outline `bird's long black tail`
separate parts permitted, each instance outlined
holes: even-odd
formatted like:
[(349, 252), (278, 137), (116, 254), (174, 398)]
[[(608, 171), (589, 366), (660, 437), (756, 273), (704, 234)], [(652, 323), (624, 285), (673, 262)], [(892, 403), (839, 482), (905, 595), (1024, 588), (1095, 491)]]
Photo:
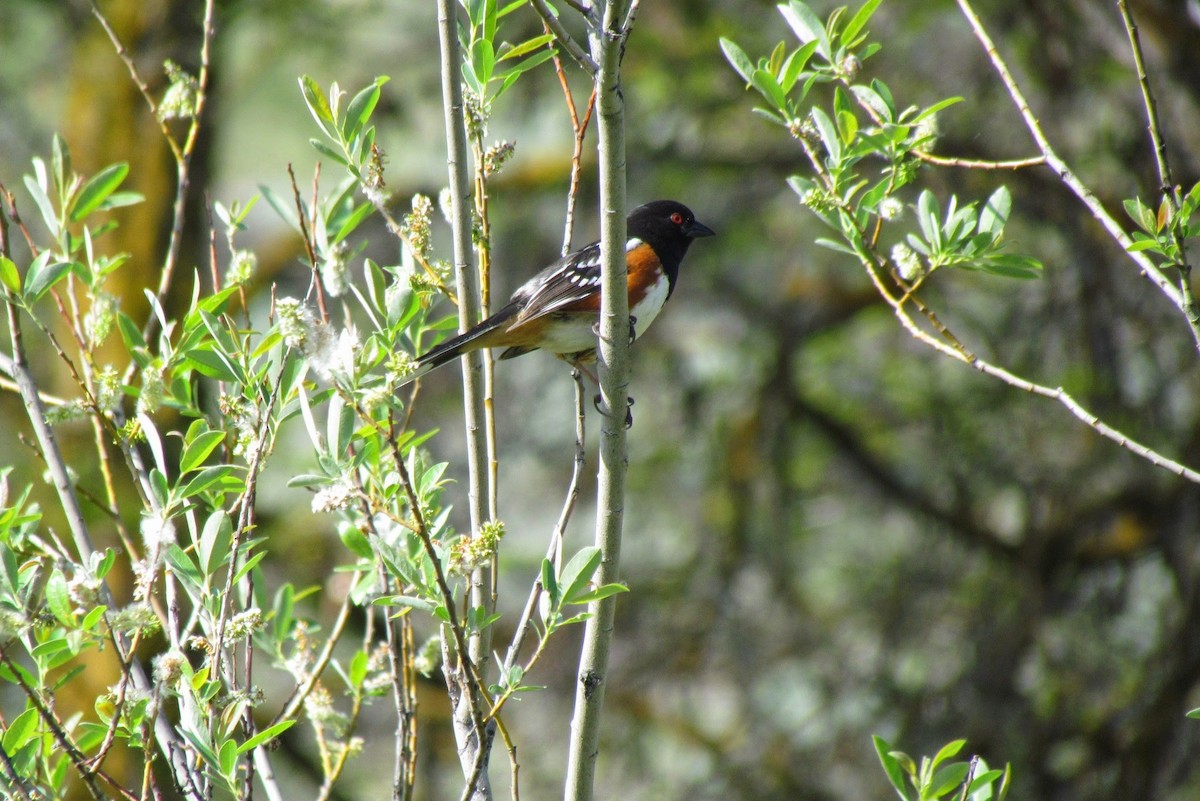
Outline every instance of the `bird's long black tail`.
[(481, 340), (489, 333), (508, 326), (521, 309), (517, 304), (509, 304), (482, 322), (462, 333), (444, 341), (417, 358), (417, 370), (405, 378), (403, 384), (409, 383), (423, 376), (429, 372), (473, 350), (487, 346)]

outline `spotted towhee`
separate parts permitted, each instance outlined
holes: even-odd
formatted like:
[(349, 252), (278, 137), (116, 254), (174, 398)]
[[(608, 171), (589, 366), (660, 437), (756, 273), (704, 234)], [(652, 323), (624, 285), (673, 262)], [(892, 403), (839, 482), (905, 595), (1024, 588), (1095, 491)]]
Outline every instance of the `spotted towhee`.
[[(499, 359), (508, 359), (541, 348), (576, 364), (594, 357), (597, 341), (595, 327), (599, 317), (601, 287), (600, 244), (595, 242), (552, 263), (515, 291), (507, 305), (469, 330), (443, 342), (418, 358), (418, 368), (409, 381), (466, 353), (483, 348), (504, 348)], [(696, 220), (689, 209), (676, 201), (658, 200), (635, 208), (628, 217), (626, 247), (628, 299), (633, 336), (640, 336), (654, 320), (675, 288), (680, 264), (694, 238), (715, 235), (711, 229)]]

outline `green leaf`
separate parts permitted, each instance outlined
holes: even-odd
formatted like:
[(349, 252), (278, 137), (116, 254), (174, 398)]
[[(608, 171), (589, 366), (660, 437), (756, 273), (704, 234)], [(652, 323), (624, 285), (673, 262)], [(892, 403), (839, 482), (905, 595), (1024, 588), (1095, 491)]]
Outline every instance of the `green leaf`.
[(59, 134), (55, 133), (52, 138), (51, 164), (55, 189), (59, 199), (66, 198), (72, 179), (72, 163), (69, 150), (65, 142)]
[(1123, 204), (1127, 214), (1134, 222), (1137, 226), (1148, 233), (1155, 234), (1156, 219), (1154, 213), (1138, 198), (1124, 200)]
[[(187, 499), (207, 490), (215, 485), (220, 484), (227, 489), (232, 489), (232, 486), (225, 486), (225, 479), (235, 472), (236, 468), (231, 465), (213, 465), (204, 468), (193, 478), (187, 483), (179, 493), (179, 499)], [(243, 483), (238, 480), (237, 485)]]
[(305, 102), (318, 125), (332, 138), (337, 139), (337, 130), (335, 120), (331, 109), (322, 89), (313, 78), (307, 75), (302, 75), (299, 80)]
[(416, 609), (420, 611), (431, 613), (436, 613), (440, 608), (444, 613), (444, 608), (437, 605), (426, 599), (415, 596), (407, 595), (394, 595), (375, 599), (374, 604), (384, 606), (397, 606)]
[(767, 101), (783, 114), (787, 114), (787, 99), (782, 87), (775, 77), (766, 69), (755, 69), (751, 75), (751, 83)]
[(240, 381), (239, 375), (234, 366), (224, 355), (208, 350), (197, 348), (187, 352), (186, 357), (196, 371), (207, 377), (231, 382)]
[(926, 189), (919, 194), (917, 205), (917, 217), (920, 228), (926, 242), (935, 246), (940, 239), (940, 229), (938, 211), (936, 198), (930, 190)]
[(309, 138), (310, 145), (322, 155), (344, 166), (349, 166), (346, 157), (321, 140), (316, 138)]
[(268, 187), (260, 184), (258, 188), (261, 195), (278, 215), (298, 234), (301, 229), (295, 206), (287, 202)]
[(95, 568), (95, 574), (98, 579), (103, 580), (107, 575), (115, 562), (116, 556), (116, 551), (112, 548), (106, 548)]
[(878, 79), (872, 79), (870, 86), (885, 104), (889, 111), (888, 118), (894, 120), (896, 116), (896, 108), (894, 99), (889, 88), (885, 83)]
[(922, 110), (912, 121), (919, 122), (935, 114), (945, 108), (963, 101), (963, 97), (956, 96), (944, 99)]
[(891, 746), (882, 738), (878, 736), (873, 736), (873, 742), (882, 766), (890, 782), (902, 801), (912, 801), (906, 788), (905, 775), (899, 761), (893, 756)]
[(376, 210), (370, 203), (365, 203), (358, 206), (345, 220), (337, 231), (332, 240), (332, 245), (342, 241), (351, 233), (368, 217)]
[(625, 585), (617, 583), (612, 583), (601, 586), (594, 589), (572, 594), (564, 599), (564, 603), (575, 605), (582, 605), (601, 600), (608, 597), (621, 593), (628, 592), (629, 588)]
[(48, 579), (44, 591), (47, 606), (56, 619), (65, 626), (74, 627), (76, 622), (69, 591), (65, 577), (61, 570), (55, 568)]
[(841, 40), (844, 46), (849, 46), (863, 28), (880, 4), (881, 0), (868, 0), (847, 23), (841, 34)]
[(175, 543), (167, 544), (164, 554), (167, 563), (175, 574), (195, 589), (199, 589), (203, 583), (203, 577), (199, 570), (188, 554)]
[(480, 85), (485, 86), (492, 80), (495, 66), (495, 53), (491, 41), (484, 39), (478, 39), (473, 43), (471, 51), (471, 64)]
[(1040, 277), (1044, 267), (1041, 262), (1032, 257), (1016, 254), (1008, 254), (1002, 253), (990, 256), (978, 264), (978, 268), (988, 273), (1010, 278), (1031, 279)]
[(967, 777), (970, 765), (966, 762), (956, 762), (948, 765), (936, 772), (927, 791), (923, 796), (927, 798), (937, 799), (961, 786)]
[(127, 163), (121, 162), (109, 166), (100, 171), (86, 182), (72, 201), (69, 211), (71, 221), (80, 221), (99, 208), (104, 201), (112, 194), (128, 175), (129, 167)]
[[(57, 239), (62, 230), (52, 203), (42, 183), (27, 175), (24, 178), (24, 182), (39, 211), (51, 237)], [(41, 160), (34, 158), (35, 169), (40, 165), (44, 171), (44, 165)]]
[(4, 734), (2, 743), (6, 753), (12, 754), (36, 736), (38, 724), (40, 719), (38, 711), (34, 708), (30, 707), (16, 717), (8, 727)]
[(370, 85), (359, 91), (348, 105), (343, 123), (343, 134), (346, 140), (351, 140), (365, 127), (379, 100), (382, 86), (390, 79), (386, 76), (380, 76)]
[(236, 778), (237, 765), (238, 757), (241, 753), (235, 741), (231, 739), (225, 741), (221, 746), (219, 750), (219, 764), (220, 770), (226, 780), (232, 785)]
[(601, 550), (594, 546), (588, 546), (583, 548), (563, 567), (560, 579), (560, 583), (563, 588), (562, 597), (565, 600), (583, 592), (600, 566), (603, 555)]
[(776, 6), (802, 44), (812, 41), (818, 41), (818, 52), (827, 59), (831, 59), (831, 48), (825, 27), (812, 10), (804, 3), (799, 0), (791, 0), (787, 5), (781, 4)]
[(778, 125), (786, 127), (789, 123), (781, 116), (764, 108), (758, 107), (751, 109), (752, 113), (764, 118), (768, 121)]
[(113, 192), (102, 202), (98, 208), (100, 210), (106, 210), (138, 204), (145, 200), (145, 196), (137, 192), (126, 191), (122, 192)]
[(1006, 186), (1001, 186), (989, 197), (979, 215), (978, 230), (982, 232), (987, 232), (996, 237), (1002, 232), (1011, 211), (1011, 196)]
[(156, 467), (151, 469), (149, 476), (151, 489), (158, 504), (163, 507), (168, 506), (170, 493), (169, 483), (164, 473)]
[(107, 611), (108, 607), (103, 604), (92, 609), (84, 618), (81, 624), (82, 631), (91, 631)]
[(15, 296), (20, 294), (20, 288), (21, 284), (19, 272), (14, 262), (6, 256), (0, 255), (0, 282), (5, 288), (9, 292)]
[(260, 732), (252, 737), (244, 743), (237, 747), (237, 755), (243, 754), (257, 747), (281, 734), (293, 726), (297, 720), (289, 719), (280, 722)]
[(31, 305), (41, 299), (46, 293), (69, 273), (72, 268), (71, 262), (49, 262), (49, 251), (44, 251), (32, 264), (26, 277), (25, 299), (27, 304)]
[(228, 555), (232, 540), (232, 522), (226, 510), (220, 509), (213, 513), (205, 522), (198, 545), (197, 554), (201, 569), (208, 575), (213, 575), (219, 566), (224, 562)]
[(957, 755), (966, 744), (966, 739), (958, 739), (948, 743), (941, 748), (932, 760), (932, 768), (936, 770), (942, 762)]
[(356, 690), (360, 690), (366, 677), (369, 660), (369, 657), (366, 651), (359, 651), (355, 653), (351, 660), (347, 677), (352, 688)]
[(815, 189), (815, 183), (810, 179), (806, 177), (798, 175), (794, 175), (787, 178), (787, 183), (801, 199), (805, 199), (807, 195)]
[(236, 584), (239, 582), (258, 565), (267, 554), (267, 551), (261, 551), (248, 558), (235, 575), (232, 583)]
[[(979, 774), (973, 778), (967, 790), (967, 796), (970, 801), (987, 801), (993, 797), (994, 793), (991, 785), (995, 780), (1004, 776), (1004, 772), (997, 769), (991, 769)], [(980, 765), (985, 764), (980, 759)]]
[(733, 41), (722, 36), (719, 41), (722, 50), (727, 60), (748, 85), (752, 83), (752, 75), (754, 71), (754, 67), (751, 61), (744, 51)]
[(850, 247), (843, 242), (822, 237), (814, 240), (814, 244), (824, 247), (831, 250), (858, 258), (858, 254)]
[(780, 84), (785, 93), (790, 92), (815, 51), (818, 43), (814, 41), (802, 45), (792, 52), (784, 63), (780, 71)]
[(495, 73), (494, 78), (503, 78), (505, 82), (503, 86), (494, 93), (493, 97), (499, 97), (520, 75), (553, 58), (555, 52), (551, 50), (544, 50), (535, 53), (504, 69), (499, 70)]
[(815, 105), (811, 110), (811, 115), (823, 144), (831, 160), (835, 163), (840, 162), (842, 153), (841, 142), (836, 129), (832, 121), (824, 111)]
[(534, 37), (516, 45), (506, 46), (502, 44), (497, 60), (497, 62), (519, 57), (539, 48), (554, 42), (555, 37), (551, 32)]
[(221, 431), (214, 431), (210, 430), (204, 432), (187, 443), (180, 459), (179, 469), (181, 473), (186, 473), (199, 468), (212, 452), (224, 441), (225, 433)]

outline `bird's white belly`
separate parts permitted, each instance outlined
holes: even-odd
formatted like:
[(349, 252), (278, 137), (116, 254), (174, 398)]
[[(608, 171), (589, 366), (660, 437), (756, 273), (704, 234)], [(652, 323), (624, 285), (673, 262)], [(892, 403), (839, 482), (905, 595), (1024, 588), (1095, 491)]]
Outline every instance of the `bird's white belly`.
[[(577, 353), (595, 348), (598, 344), (596, 335), (592, 328), (599, 316), (571, 314), (567, 315), (553, 315), (542, 333), (542, 348), (551, 352), (563, 354)], [(661, 310), (669, 292), (669, 282), (664, 274), (648, 290), (640, 302), (630, 309), (631, 317), (635, 318), (635, 334), (640, 338)]]

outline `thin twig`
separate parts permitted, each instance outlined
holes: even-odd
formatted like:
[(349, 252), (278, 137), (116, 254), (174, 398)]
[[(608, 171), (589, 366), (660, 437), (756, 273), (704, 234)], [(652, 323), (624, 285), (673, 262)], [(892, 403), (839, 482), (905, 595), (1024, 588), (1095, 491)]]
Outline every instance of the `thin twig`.
[(923, 162), (936, 166), (960, 168), (989, 171), (1009, 170), (1013, 171), (1033, 167), (1046, 165), (1046, 158), (1042, 156), (1036, 156), (1023, 159), (1007, 160), (981, 160), (942, 156), (916, 151), (912, 154)]
[[(963, 13), (999, 75), (1032, 137), (1046, 160), (1047, 165), (1055, 174), (1080, 200), (1147, 277), (1178, 308), (1188, 314), (1183, 294), (1144, 253), (1130, 250), (1132, 241), (1095, 195), (1057, 154), (1051, 146), (1030, 106), (971, 4), (969, 0), (955, 0)], [(1200, 316), (1188, 321), (1197, 349), (1200, 349)]]
[(1161, 127), (1154, 95), (1145, 66), (1138, 29), (1126, 0), (1118, 0), (1117, 4), (1127, 31), (1141, 89), (1148, 122), (1148, 131), (1153, 145), (1158, 172), (1161, 192), (1170, 210), (1169, 234), (1179, 255), (1174, 265), (1179, 271), (1179, 288), (1183, 301), (1183, 311), (1194, 326), (1200, 322), (1200, 312), (1197, 311), (1190, 280), (1191, 267), (1186, 258), (1186, 243), (1175, 220), (1182, 202), (1180, 188), (1175, 185), (1169, 163), (1167, 149), (1161, 133)]
[(593, 84), (583, 119), (580, 120), (575, 102), (560, 57), (556, 54), (552, 59), (565, 99), (573, 130), (573, 148), (564, 229), (564, 234), (561, 253), (564, 257), (570, 252), (575, 220), (575, 213), (579, 184), (582, 172), (582, 155), (584, 139), (595, 108), (596, 96), (596, 88)]
[(320, 315), (322, 322), (328, 322), (329, 318), (314, 244), (306, 219), (304, 207), (292, 165), (289, 161), (287, 168), (294, 199), (302, 239), (312, 274), (311, 285), (315, 291)]
[[(599, 67), (595, 60), (576, 42), (566, 30), (559, 19), (551, 10), (544, 0), (529, 0), (532, 6), (542, 19), (544, 23), (555, 36), (561, 47), (590, 74), (594, 75), (598, 72)], [(584, 16), (590, 16), (585, 11)]]
[(131, 55), (105, 15), (100, 9), (96, 0), (91, 1), (91, 11), (110, 40), (118, 57), (126, 67), (133, 82), (142, 95), (153, 117), (178, 162), (183, 156), (182, 149), (166, 121), (158, 114), (158, 104), (152, 94), (148, 85), (142, 78)]
[[(545, 558), (553, 563), (557, 574), (560, 567), (564, 534), (578, 498), (580, 482), (586, 462), (585, 435), (585, 390), (582, 375), (576, 368), (572, 373), (575, 389), (575, 450), (572, 473), (563, 507), (558, 520), (551, 533), (550, 541)], [(506, 654), (503, 665), (504, 673), (510, 671), (518, 658), (526, 638), (532, 626), (533, 616), (544, 588), (542, 584), (540, 564), (536, 578)]]

